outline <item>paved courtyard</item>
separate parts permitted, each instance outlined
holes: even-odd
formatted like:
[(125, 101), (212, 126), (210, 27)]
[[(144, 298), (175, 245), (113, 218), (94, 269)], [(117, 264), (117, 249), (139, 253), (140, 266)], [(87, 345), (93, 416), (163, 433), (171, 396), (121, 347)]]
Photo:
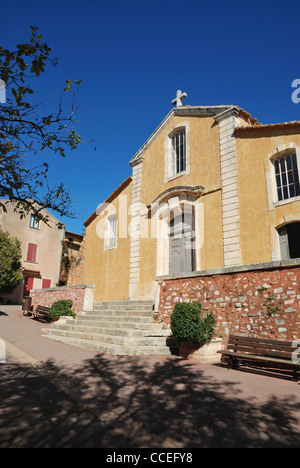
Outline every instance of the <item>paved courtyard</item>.
[(222, 365), (195, 364), (175, 356), (129, 357), (100, 354), (54, 342), (42, 336), (41, 329), (50, 326), (23, 316), (18, 307), (0, 306), (0, 338), (6, 341), (6, 363), (0, 364), (0, 448), (131, 448), (182, 449), (222, 447), (235, 448), (245, 447), (254, 448), (294, 448), (300, 446), (300, 384), (287, 377), (276, 377), (248, 371), (233, 371)]

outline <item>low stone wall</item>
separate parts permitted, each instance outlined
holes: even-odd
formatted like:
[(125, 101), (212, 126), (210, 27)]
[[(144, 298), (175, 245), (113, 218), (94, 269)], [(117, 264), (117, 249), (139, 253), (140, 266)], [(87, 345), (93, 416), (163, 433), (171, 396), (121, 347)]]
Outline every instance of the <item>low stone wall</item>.
[(94, 301), (94, 291), (95, 287), (92, 285), (77, 285), (75, 286), (68, 286), (45, 289), (31, 291), (32, 305), (34, 309), (39, 305), (47, 307), (51, 307), (53, 303), (59, 300), (63, 300), (70, 299), (73, 301), (73, 305), (72, 309), (77, 316), (85, 312), (93, 309)]
[(22, 303), (24, 287), (24, 279), (23, 279), (20, 285), (11, 293), (0, 293), (0, 306), (1, 304), (6, 305), (4, 304), (11, 305), (21, 305)]
[(177, 278), (159, 278), (160, 288), (160, 300), (158, 313), (161, 320), (170, 324), (172, 311), (177, 302), (201, 302), (203, 312), (213, 311), (217, 322), (216, 332), (218, 336), (223, 336), (224, 340), (232, 333), (250, 336), (292, 341), (300, 338), (300, 262), (295, 261), (252, 265), (194, 273), (185, 277)]

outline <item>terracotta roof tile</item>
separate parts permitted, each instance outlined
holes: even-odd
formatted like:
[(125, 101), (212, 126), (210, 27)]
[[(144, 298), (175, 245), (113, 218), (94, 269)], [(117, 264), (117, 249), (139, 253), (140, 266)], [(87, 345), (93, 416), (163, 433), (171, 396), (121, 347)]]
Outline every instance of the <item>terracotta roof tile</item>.
[(244, 131), (249, 132), (253, 130), (274, 129), (280, 129), (295, 128), (300, 127), (300, 121), (292, 121), (290, 122), (286, 122), (270, 124), (261, 124), (257, 123), (256, 125), (246, 126), (240, 126), (235, 128), (235, 133), (239, 133)]

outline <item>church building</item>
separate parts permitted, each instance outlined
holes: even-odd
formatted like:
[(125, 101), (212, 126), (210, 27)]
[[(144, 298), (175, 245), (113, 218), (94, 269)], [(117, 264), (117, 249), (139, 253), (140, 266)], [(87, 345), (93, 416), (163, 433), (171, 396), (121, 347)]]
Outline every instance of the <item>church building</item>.
[(172, 109), (144, 144), (131, 159), (132, 175), (110, 194), (86, 222), (84, 283), (95, 285), (95, 301), (111, 301), (152, 299), (158, 303), (159, 285), (164, 278), (183, 278), (214, 270), (288, 260), (300, 258), (300, 121), (274, 124), (261, 124), (245, 110), (236, 105), (194, 106), (182, 104), (186, 94), (178, 91)]

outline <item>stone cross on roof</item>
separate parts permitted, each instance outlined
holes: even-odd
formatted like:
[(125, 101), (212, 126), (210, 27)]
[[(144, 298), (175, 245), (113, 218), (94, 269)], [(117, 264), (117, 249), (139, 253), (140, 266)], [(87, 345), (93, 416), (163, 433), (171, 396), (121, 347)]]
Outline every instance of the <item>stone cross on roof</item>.
[(181, 107), (183, 104), (182, 105), (182, 100), (187, 97), (187, 94), (181, 92), (183, 91), (179, 90), (178, 89), (176, 97), (173, 101), (172, 99), (172, 104), (175, 105), (175, 103), (177, 107)]

